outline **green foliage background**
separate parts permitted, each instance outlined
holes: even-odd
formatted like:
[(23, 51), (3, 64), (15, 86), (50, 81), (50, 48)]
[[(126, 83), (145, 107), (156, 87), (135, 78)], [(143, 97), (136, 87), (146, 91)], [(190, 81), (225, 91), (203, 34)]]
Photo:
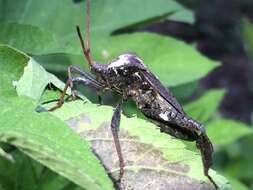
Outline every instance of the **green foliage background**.
[[(70, 0), (54, 1), (0, 0), (0, 45), (0, 156), (0, 190), (19, 189), (114, 189), (113, 184), (100, 162), (90, 150), (90, 142), (83, 139), (63, 121), (84, 112), (97, 121), (94, 125), (86, 126), (86, 130), (96, 129), (103, 121), (110, 121), (113, 109), (111, 106), (98, 106), (91, 97), (91, 103), (85, 96), (90, 97), (90, 92), (84, 91), (83, 101), (68, 103), (54, 113), (43, 112), (39, 113), (35, 111), (40, 103), (57, 98), (61, 92), (46, 88), (49, 84), (62, 90), (64, 84), (57, 77), (66, 78), (67, 65), (78, 64), (87, 70), (87, 64), (83, 58), (78, 40), (75, 31), (75, 25), (79, 24), (84, 32), (84, 2), (74, 4)], [(177, 98), (184, 103), (183, 107), (189, 115), (205, 124), (207, 132), (215, 147), (215, 162), (214, 167), (219, 174), (211, 171), (214, 178), (222, 189), (248, 189), (238, 179), (252, 179), (253, 166), (250, 162), (250, 154), (243, 157), (243, 161), (239, 157), (242, 153), (241, 145), (252, 145), (252, 129), (239, 122), (225, 119), (220, 116), (217, 109), (222, 98), (226, 92), (221, 89), (208, 91), (195, 101), (187, 101), (197, 86), (198, 80), (220, 65), (202, 55), (193, 46), (172, 38), (150, 33), (142, 32), (120, 35), (111, 35), (115, 30), (140, 27), (162, 19), (168, 19), (190, 23), (194, 22), (193, 13), (175, 1), (160, 0), (156, 1), (146, 0), (108, 0), (106, 1), (92, 1), (91, 10), (91, 33), (92, 53), (95, 60), (105, 63), (121, 53), (130, 51), (137, 53), (166, 86), (171, 87)], [(203, 175), (201, 162), (195, 146), (191, 143), (181, 141), (160, 133), (154, 125), (146, 121), (141, 116), (123, 117), (121, 127), (133, 136), (137, 136), (139, 142), (152, 146), (163, 153), (164, 157), (172, 162), (182, 161), (192, 169), (186, 175), (197, 180), (209, 182)], [(249, 30), (253, 31), (248, 21), (245, 25), (245, 36), (252, 40)], [(131, 102), (126, 105), (126, 112), (137, 113)], [(220, 174), (226, 176), (232, 187), (227, 182)], [(237, 147), (237, 152), (232, 152), (231, 147)], [(177, 147), (178, 151), (170, 151), (172, 147)], [(229, 164), (224, 164), (227, 158)], [(42, 106), (38, 108), (44, 110)]]

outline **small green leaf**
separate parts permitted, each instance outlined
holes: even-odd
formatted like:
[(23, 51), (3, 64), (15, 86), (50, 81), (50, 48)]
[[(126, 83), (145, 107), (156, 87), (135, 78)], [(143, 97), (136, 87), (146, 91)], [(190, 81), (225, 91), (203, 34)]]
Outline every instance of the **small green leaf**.
[(194, 118), (202, 122), (205, 122), (209, 120), (215, 114), (220, 103), (224, 95), (224, 90), (211, 90), (209, 91), (208, 91), (202, 96), (198, 99), (184, 106), (185, 111), (193, 118)]
[[(0, 45), (0, 80), (5, 82), (0, 83), (0, 95), (8, 95), (9, 98), (11, 93), (15, 94), (15, 87), (19, 96), (26, 96), (38, 101), (44, 91), (45, 87), (50, 83), (60, 89), (64, 89), (65, 84), (53, 75), (45, 71), (45, 69), (38, 64), (34, 59), (23, 53), (11, 47), (3, 45)], [(22, 73), (24, 75), (21, 77)], [(70, 93), (70, 91), (67, 92)]]
[(221, 145), (225, 145), (233, 142), (246, 135), (252, 134), (253, 132), (252, 128), (242, 123), (236, 121), (230, 120), (220, 119), (209, 123), (208, 124), (206, 127), (207, 128), (207, 132), (211, 140), (214, 144)]
[(23, 75), (17, 83), (16, 85), (16, 89), (19, 96), (26, 96), (37, 101), (39, 100), (47, 85), (51, 83), (52, 84), (57, 87), (57, 88), (62, 89), (64, 88), (65, 84), (53, 75), (49, 73), (32, 58), (31, 57), (28, 63), (28, 64), (24, 69), (24, 73)]
[(2, 96), (6, 95), (11, 96), (11, 94), (15, 94), (15, 86), (14, 84), (18, 81), (21, 76), (23, 72), (23, 68), (27, 63), (29, 61), (29, 57), (21, 52), (12, 48), (8, 46), (2, 45), (0, 45), (0, 82), (1, 80), (0, 87), (0, 95)]

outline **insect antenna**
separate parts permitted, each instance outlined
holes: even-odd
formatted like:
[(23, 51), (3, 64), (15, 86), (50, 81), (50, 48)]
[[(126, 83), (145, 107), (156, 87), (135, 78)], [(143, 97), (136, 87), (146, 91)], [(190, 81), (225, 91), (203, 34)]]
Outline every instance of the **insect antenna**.
[(88, 62), (91, 68), (93, 64), (93, 63), (90, 51), (90, 0), (86, 0), (86, 27), (85, 31), (86, 29), (85, 36), (85, 42), (84, 44), (84, 40), (83, 40), (80, 28), (78, 25), (76, 27), (77, 33), (81, 44), (82, 50), (84, 54), (84, 55)]

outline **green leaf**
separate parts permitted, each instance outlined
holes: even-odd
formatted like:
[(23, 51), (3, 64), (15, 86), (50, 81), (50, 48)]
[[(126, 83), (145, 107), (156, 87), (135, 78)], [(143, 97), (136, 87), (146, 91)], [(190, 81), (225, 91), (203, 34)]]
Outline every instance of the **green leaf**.
[(229, 176), (226, 176), (229, 181), (230, 182), (232, 187), (234, 188), (232, 189), (239, 190), (250, 190), (250, 189), (237, 179), (233, 177)]
[[(0, 87), (1, 93), (0, 104), (1, 108), (0, 113), (0, 141), (12, 144), (31, 157), (71, 180), (82, 187), (89, 189), (113, 189), (112, 183), (105, 171), (95, 156), (90, 151), (89, 145), (82, 140), (63, 122), (47, 113), (38, 113), (34, 111), (35, 107), (34, 103), (31, 99), (18, 97), (13, 86), (13, 80), (18, 80), (22, 73), (25, 66), (29, 60), (28, 56), (7, 46), (0, 46), (0, 61), (1, 73), (3, 73)], [(37, 87), (42, 84), (40, 82), (30, 86), (21, 85), (20, 88), (24, 88), (25, 94), (33, 94), (33, 90), (45, 90)], [(23, 79), (29, 84), (33, 83), (34, 77), (25, 77)], [(34, 68), (32, 64), (28, 68)], [(41, 71), (38, 67), (36, 71)]]
[[(19, 51), (8, 46), (0, 45), (0, 80), (4, 82), (0, 86), (0, 95), (6, 95), (10, 96), (9, 92), (15, 94), (15, 87), (18, 95), (22, 96), (26, 96), (38, 101), (44, 91), (45, 87), (50, 83), (60, 89), (64, 89), (65, 84), (53, 75), (45, 71), (45, 69), (38, 64), (37, 64), (35, 60), (27, 55), (26, 55)], [(21, 77), (19, 81), (18, 79)], [(23, 75), (21, 78), (22, 73)]]
[(198, 87), (198, 82), (196, 81), (192, 81), (194, 82), (191, 82), (180, 85), (170, 88), (170, 89), (174, 95), (177, 99), (179, 103), (184, 104), (189, 98), (196, 90)]
[[(32, 1), (20, 0), (18, 3), (14, 0), (7, 1), (1, 0), (0, 5), (6, 11), (1, 11), (0, 16), (0, 22), (14, 22), (22, 24), (28, 24), (42, 28), (52, 32), (58, 36), (66, 36), (73, 32), (76, 24), (81, 24), (83, 27), (85, 8), (84, 1), (80, 3), (76, 4), (69, 0), (55, 1), (46, 0), (42, 1), (30, 0)], [(149, 0), (124, 0), (120, 1), (114, 0), (108, 0), (106, 1), (91, 1), (91, 14), (92, 32), (102, 35), (108, 35), (114, 30), (147, 20), (159, 16), (169, 13), (181, 11), (185, 9), (175, 1), (159, 0), (155, 1)]]
[[(154, 1), (138, 0), (140, 1), (130, 0), (119, 1), (115, 0), (110, 0), (106, 1), (92, 1), (91, 10), (91, 15), (92, 31), (91, 36), (92, 52), (96, 60), (103, 62), (110, 60), (102, 57), (106, 51), (110, 58), (118, 55), (123, 52), (135, 52), (140, 55), (153, 71), (159, 75), (161, 79), (168, 86), (173, 86), (198, 80), (218, 65), (207, 59), (201, 55), (192, 47), (174, 39), (150, 34), (143, 34), (116, 36), (110, 37), (111, 32), (121, 28), (145, 23), (158, 17), (169, 14), (170, 18), (178, 20), (185, 18), (189, 20), (190, 16), (179, 16), (191, 13), (175, 1), (160, 0)], [(29, 1), (21, 0), (17, 3), (12, 0), (7, 3), (3, 0), (0, 0), (0, 5), (6, 10), (12, 10), (10, 15), (9, 11), (2, 11), (0, 14), (0, 20), (4, 23), (1, 25), (0, 38), (0, 42), (10, 44), (26, 52), (38, 55), (43, 55), (55, 53), (82, 54), (80, 46), (75, 30), (75, 25), (79, 23), (84, 24), (84, 2), (75, 5), (72, 1), (66, 0), (60, 2), (47, 0), (43, 1), (37, 1), (33, 0)], [(129, 14), (130, 9), (135, 14)], [(67, 28), (65, 23), (69, 23)], [(47, 5), (50, 4), (50, 9)], [(54, 18), (57, 14), (57, 19)], [(77, 63), (72, 61), (71, 63)]]
[(7, 153), (0, 147), (0, 157), (2, 157), (9, 161), (14, 162), (12, 155)]
[(63, 190), (64, 188), (65, 187), (70, 184), (70, 182), (61, 176), (56, 174), (53, 172), (47, 169), (46, 171), (44, 170), (42, 175), (41, 173), (39, 180), (37, 182), (37, 190), (51, 190), (49, 189), (58, 190)]
[[(240, 158), (236, 160), (232, 160), (234, 161), (230, 163), (229, 167), (226, 168), (226, 173), (227, 173), (232, 176), (234, 176), (239, 179), (247, 181), (252, 181), (253, 171), (252, 159), (251, 158), (247, 158), (239, 157)], [(243, 155), (243, 152), (242, 153)]]
[(207, 132), (211, 140), (214, 144), (221, 145), (226, 145), (233, 142), (246, 135), (252, 134), (253, 132), (252, 128), (251, 128), (245, 124), (236, 121), (230, 120), (220, 119), (209, 123), (208, 124), (206, 127), (207, 128)]
[[(145, 178), (149, 178), (152, 177), (154, 184), (150, 184), (153, 189), (157, 189), (160, 183), (164, 183), (166, 187), (172, 185), (170, 181), (162, 179), (174, 178), (174, 185), (176, 186), (180, 183), (180, 179), (177, 176), (187, 179), (193, 182), (193, 189), (197, 187), (196, 180), (204, 181), (209, 183), (207, 179), (203, 176), (203, 170), (200, 155), (196, 155), (196, 153), (186, 149), (185, 145), (179, 140), (166, 134), (160, 132), (155, 125), (145, 120), (136, 118), (137, 117), (128, 118), (122, 115), (120, 129), (120, 134), (123, 156), (126, 164), (125, 169), (125, 177), (122, 183), (135, 189), (135, 185), (140, 185), (139, 183), (146, 184)], [(113, 141), (109, 125), (112, 115), (113, 109), (109, 106), (100, 106), (89, 103), (84, 103), (81, 101), (73, 101), (75, 102), (66, 103), (59, 109), (55, 110), (52, 114), (64, 121), (84, 138), (91, 142), (93, 150), (98, 155), (105, 166), (115, 179), (117, 179), (118, 173), (118, 162), (112, 163), (112, 160), (118, 160)], [(214, 179), (222, 189), (230, 189), (224, 178), (211, 171), (210, 172)], [(136, 178), (143, 179), (138, 181), (138, 184), (136, 184)]]
[(6, 24), (1, 24), (0, 37), (0, 42), (3, 44), (7, 44), (15, 47), (16, 48), (20, 49), (23, 51), (28, 53), (39, 54), (43, 52), (50, 52), (50, 49), (57, 49), (58, 47), (58, 43), (54, 38), (54, 37), (51, 33), (40, 28), (36, 26), (14, 23), (4, 23)]
[(0, 171), (1, 183), (3, 187), (7, 190), (13, 190), (16, 186), (20, 190), (25, 190), (29, 189), (38, 190), (44, 190), (49, 189), (60, 190), (68, 184), (71, 182), (59, 175), (58, 175), (37, 162), (16, 149), (12, 147), (11, 156), (16, 160), (12, 163), (4, 159), (0, 159)]
[(245, 18), (243, 21), (243, 35), (245, 40), (244, 41), (246, 45), (246, 48), (248, 52), (252, 59), (253, 59), (253, 25), (249, 20)]
[(193, 118), (194, 118), (204, 123), (205, 122), (209, 120), (215, 114), (220, 103), (224, 95), (224, 90), (211, 90), (209, 91), (208, 91), (202, 96), (198, 99), (184, 106), (185, 111)]
[[(21, 0), (17, 3), (15, 0), (11, 0), (7, 2), (4, 0), (0, 0), (0, 6), (6, 11), (1, 11), (0, 16), (1, 29), (0, 34), (0, 43), (6, 43), (20, 49), (26, 53), (41, 54), (63, 52), (72, 53), (67, 51), (69, 44), (73, 41), (78, 41), (75, 29), (75, 25), (80, 24), (83, 29), (84, 27), (85, 15), (84, 17), (85, 9), (84, 0), (82, 3), (76, 4), (69, 0), (55, 1), (46, 0), (42, 1), (30, 0), (32, 1)], [(111, 0), (105, 1), (91, 1), (91, 34), (96, 38), (100, 36), (108, 36), (114, 31), (118, 29), (139, 23), (146, 22), (160, 16), (180, 12), (185, 10), (182, 6), (175, 1), (157, 0), (158, 1), (146, 0), (141, 0), (137, 1), (133, 0), (125, 0), (123, 1)], [(129, 10), (131, 10), (131, 14), (129, 14)], [(77, 47), (79, 48), (79, 43)]]
[(8, 95), (9, 97), (13, 94), (15, 94), (15, 89), (13, 84), (17, 83), (16, 82), (21, 76), (23, 72), (23, 68), (27, 63), (29, 61), (29, 57), (26, 55), (8, 46), (6, 46), (0, 45), (0, 82), (1, 80), (0, 87), (0, 96)]
[(169, 16), (168, 15), (168, 20), (172, 20), (180, 22), (184, 22), (186, 23), (193, 24), (195, 20), (194, 15), (192, 11), (188, 9), (184, 9), (180, 11), (177, 11), (176, 13)]
[(18, 189), (23, 190), (28, 189), (26, 190), (31, 190), (36, 188), (36, 177), (33, 169), (33, 164), (31, 164), (31, 159), (26, 156), (17, 153), (18, 151), (13, 150), (12, 153), (13, 159), (14, 157), (15, 162), (11, 162), (4, 160), (0, 159), (0, 172), (1, 180), (0, 180), (2, 185), (5, 189), (10, 190), (17, 188)]
[(53, 75), (49, 73), (32, 58), (31, 57), (28, 63), (28, 64), (24, 69), (24, 74), (16, 84), (16, 88), (18, 96), (26, 96), (37, 101), (39, 100), (47, 85), (51, 83), (52, 84), (57, 87), (57, 88), (62, 89), (64, 88), (65, 84)]
[(23, 98), (18, 98), (14, 101), (10, 101), (9, 99), (1, 98), (0, 103), (1, 108), (0, 115), (0, 141), (12, 144), (31, 157), (64, 176), (81, 186), (88, 189), (113, 189), (112, 184), (101, 165), (95, 157), (89, 150), (89, 146), (86, 142), (81, 140), (68, 126), (48, 113), (36, 113), (34, 110), (34, 106), (31, 100)]

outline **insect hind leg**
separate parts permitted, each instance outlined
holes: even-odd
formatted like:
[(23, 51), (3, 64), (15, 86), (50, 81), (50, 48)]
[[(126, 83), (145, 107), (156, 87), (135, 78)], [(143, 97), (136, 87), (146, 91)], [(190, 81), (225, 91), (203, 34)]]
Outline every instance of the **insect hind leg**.
[(124, 161), (122, 153), (121, 146), (119, 140), (118, 132), (119, 132), (120, 121), (122, 108), (122, 100), (121, 100), (116, 107), (115, 112), (114, 110), (113, 116), (111, 122), (111, 129), (114, 142), (117, 153), (119, 159), (119, 163), (120, 171), (118, 182), (120, 183), (122, 178), (124, 174)]
[(214, 185), (215, 189), (218, 189), (218, 185), (216, 184), (212, 178), (208, 173), (209, 170), (212, 164), (212, 160), (213, 148), (212, 144), (209, 139), (205, 133), (201, 133), (203, 134), (200, 134), (196, 141), (197, 148), (200, 150), (202, 158), (202, 161), (204, 169), (204, 174), (211, 182)]

